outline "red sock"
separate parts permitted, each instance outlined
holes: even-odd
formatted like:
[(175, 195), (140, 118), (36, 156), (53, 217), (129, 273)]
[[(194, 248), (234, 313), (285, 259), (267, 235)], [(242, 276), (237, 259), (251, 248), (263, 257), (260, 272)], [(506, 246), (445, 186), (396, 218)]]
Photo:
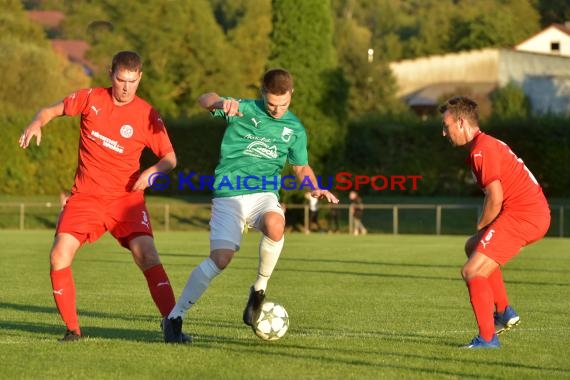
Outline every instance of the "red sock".
[(143, 272), (146, 278), (151, 295), (162, 316), (164, 317), (168, 315), (175, 305), (175, 297), (167, 275), (162, 265), (159, 264), (148, 269)]
[(52, 285), (54, 299), (60, 315), (68, 330), (72, 330), (80, 334), (80, 330), (78, 321), (78, 317), (76, 307), (76, 291), (71, 267), (67, 267), (59, 270), (51, 270), (50, 274)]
[(469, 290), (471, 304), (477, 321), (480, 336), (487, 341), (491, 340), (495, 332), (493, 314), (494, 303), (493, 302), (493, 293), (490, 285), (488, 279), (481, 277), (476, 277), (468, 281), (467, 285)]
[(492, 290), (495, 306), (495, 308), (498, 313), (502, 313), (506, 308), (509, 304), (501, 269), (498, 268), (487, 278)]

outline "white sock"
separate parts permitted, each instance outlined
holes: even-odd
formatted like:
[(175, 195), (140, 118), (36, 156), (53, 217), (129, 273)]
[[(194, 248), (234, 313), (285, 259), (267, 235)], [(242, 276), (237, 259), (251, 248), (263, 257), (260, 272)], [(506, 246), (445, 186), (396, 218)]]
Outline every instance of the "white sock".
[(196, 303), (209, 286), (214, 277), (215, 277), (221, 273), (221, 271), (210, 257), (208, 257), (192, 271), (183, 291), (175, 306), (167, 318), (173, 318), (180, 317), (184, 319), (187, 311)]
[(254, 290), (266, 290), (268, 281), (278, 261), (284, 244), (284, 237), (279, 241), (274, 241), (264, 235), (263, 235), (260, 241), (259, 248), (259, 262), (257, 279), (254, 284)]

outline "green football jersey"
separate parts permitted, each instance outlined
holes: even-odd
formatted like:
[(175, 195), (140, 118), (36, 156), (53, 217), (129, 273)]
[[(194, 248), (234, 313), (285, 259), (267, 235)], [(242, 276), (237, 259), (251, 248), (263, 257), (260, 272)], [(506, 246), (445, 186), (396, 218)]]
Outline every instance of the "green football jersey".
[(281, 173), (287, 161), (292, 165), (304, 166), (308, 164), (307, 139), (305, 128), (294, 114), (288, 110), (280, 119), (273, 118), (266, 112), (263, 99), (256, 100), (240, 100), (239, 110), (243, 116), (227, 116), (223, 110), (216, 109), (211, 113), (216, 117), (224, 117), (228, 122), (221, 144), (220, 160), (215, 170), (214, 197), (225, 197), (262, 192), (273, 192), (277, 194), (281, 186)]

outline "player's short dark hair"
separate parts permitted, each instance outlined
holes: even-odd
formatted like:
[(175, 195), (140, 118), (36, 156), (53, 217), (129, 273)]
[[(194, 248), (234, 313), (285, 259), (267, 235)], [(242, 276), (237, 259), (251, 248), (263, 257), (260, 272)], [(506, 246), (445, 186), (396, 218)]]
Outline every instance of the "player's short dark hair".
[(138, 53), (131, 51), (122, 51), (115, 54), (112, 60), (111, 72), (114, 73), (119, 69), (125, 69), (131, 71), (142, 71), (142, 59)]
[(439, 112), (442, 114), (448, 111), (456, 119), (461, 117), (473, 123), (478, 124), (478, 105), (473, 99), (463, 96), (456, 96), (449, 99), (439, 107)]
[(261, 91), (265, 94), (268, 93), (276, 95), (282, 95), (288, 92), (293, 92), (293, 77), (288, 71), (283, 69), (278, 68), (269, 70), (264, 74), (262, 81), (262, 87)]

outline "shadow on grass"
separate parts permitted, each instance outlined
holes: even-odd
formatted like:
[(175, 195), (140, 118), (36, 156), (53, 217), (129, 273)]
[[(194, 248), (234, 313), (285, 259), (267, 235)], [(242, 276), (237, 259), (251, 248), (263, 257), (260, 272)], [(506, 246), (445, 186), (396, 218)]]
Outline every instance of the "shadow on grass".
[[(329, 363), (333, 365), (342, 365), (372, 369), (378, 371), (385, 369), (405, 370), (415, 374), (434, 375), (457, 378), (480, 378), (476, 371), (479, 366), (494, 367), (501, 370), (506, 367), (523, 371), (536, 371), (536, 376), (541, 377), (548, 373), (568, 376), (570, 370), (563, 368), (550, 368), (538, 365), (515, 363), (509, 360), (487, 360), (481, 361), (481, 355), (493, 353), (480, 351), (476, 353), (472, 350), (462, 350), (456, 342), (441, 342), (440, 338), (426, 335), (394, 333), (384, 332), (370, 332), (366, 334), (371, 338), (383, 340), (385, 344), (381, 348), (369, 347), (358, 350), (342, 348), (342, 342), (335, 346), (315, 346), (312, 342), (306, 345), (296, 344), (288, 344), (286, 338), (278, 342), (264, 342), (254, 339), (239, 339), (207, 335), (194, 335), (194, 344), (190, 347), (197, 347), (205, 349), (220, 350), (242, 354), (246, 352), (258, 356), (277, 356), (279, 360), (296, 359), (310, 360), (316, 363)], [(402, 340), (423, 345), (427, 344), (442, 346), (441, 355), (431, 354), (420, 354), (401, 351)], [(416, 364), (408, 366), (403, 364), (410, 359), (423, 360), (427, 363), (424, 367)], [(465, 354), (465, 356), (451, 359), (445, 347)], [(489, 379), (503, 379), (499, 372), (496, 376), (485, 375)], [(444, 369), (451, 364), (458, 369)], [(434, 363), (441, 363), (438, 368), (434, 368)], [(474, 370), (468, 372), (466, 366)]]
[[(283, 255), (278, 262), (289, 262), (293, 263), (297, 262), (304, 263), (339, 264), (345, 265), (346, 264), (357, 265), (378, 266), (415, 268), (453, 269), (459, 271), (461, 265), (447, 264), (427, 264), (417, 263), (395, 262), (380, 261), (372, 260), (327, 259), (293, 258)], [(504, 272), (521, 272), (544, 273), (567, 273), (566, 269), (556, 269), (550, 268), (546, 269), (536, 268), (512, 268), (507, 266)], [(209, 255), (206, 251), (204, 254), (184, 253), (159, 253), (161, 257), (178, 257), (205, 258)], [(232, 261), (252, 261), (257, 262), (259, 257), (253, 256), (241, 255), (238, 251)], [(556, 285), (570, 285), (570, 283), (566, 284), (553, 284)]]
[[(88, 339), (90, 338), (128, 341), (148, 343), (162, 343), (162, 333), (158, 327), (155, 331), (147, 330), (104, 327), (96, 327), (87, 325), (81, 327), (83, 337)], [(65, 334), (65, 326), (61, 325), (17, 322), (2, 322), (2, 328), (7, 336), (10, 330), (28, 333), (32, 333), (38, 335), (43, 335), (38, 339), (54, 338), (55, 343)]]
[[(124, 329), (125, 328), (102, 327), (90, 326), (86, 324), (81, 325), (82, 335), (94, 338), (113, 339), (140, 341), (162, 341), (162, 333), (160, 329), (161, 316), (135, 315), (131, 315), (91, 311), (79, 310), (79, 314), (80, 318), (101, 318), (105, 319), (138, 322), (156, 322), (156, 330)], [(52, 324), (9, 321), (2, 321), (2, 329), (5, 334), (10, 330), (15, 330), (40, 334), (52, 335), (61, 333), (62, 337), (66, 327), (62, 324)], [(26, 304), (26, 305), (11, 303), (0, 302), (0, 311), (5, 310), (14, 310), (26, 313), (40, 313), (57, 315), (57, 311), (55, 307), (39, 306)]]

